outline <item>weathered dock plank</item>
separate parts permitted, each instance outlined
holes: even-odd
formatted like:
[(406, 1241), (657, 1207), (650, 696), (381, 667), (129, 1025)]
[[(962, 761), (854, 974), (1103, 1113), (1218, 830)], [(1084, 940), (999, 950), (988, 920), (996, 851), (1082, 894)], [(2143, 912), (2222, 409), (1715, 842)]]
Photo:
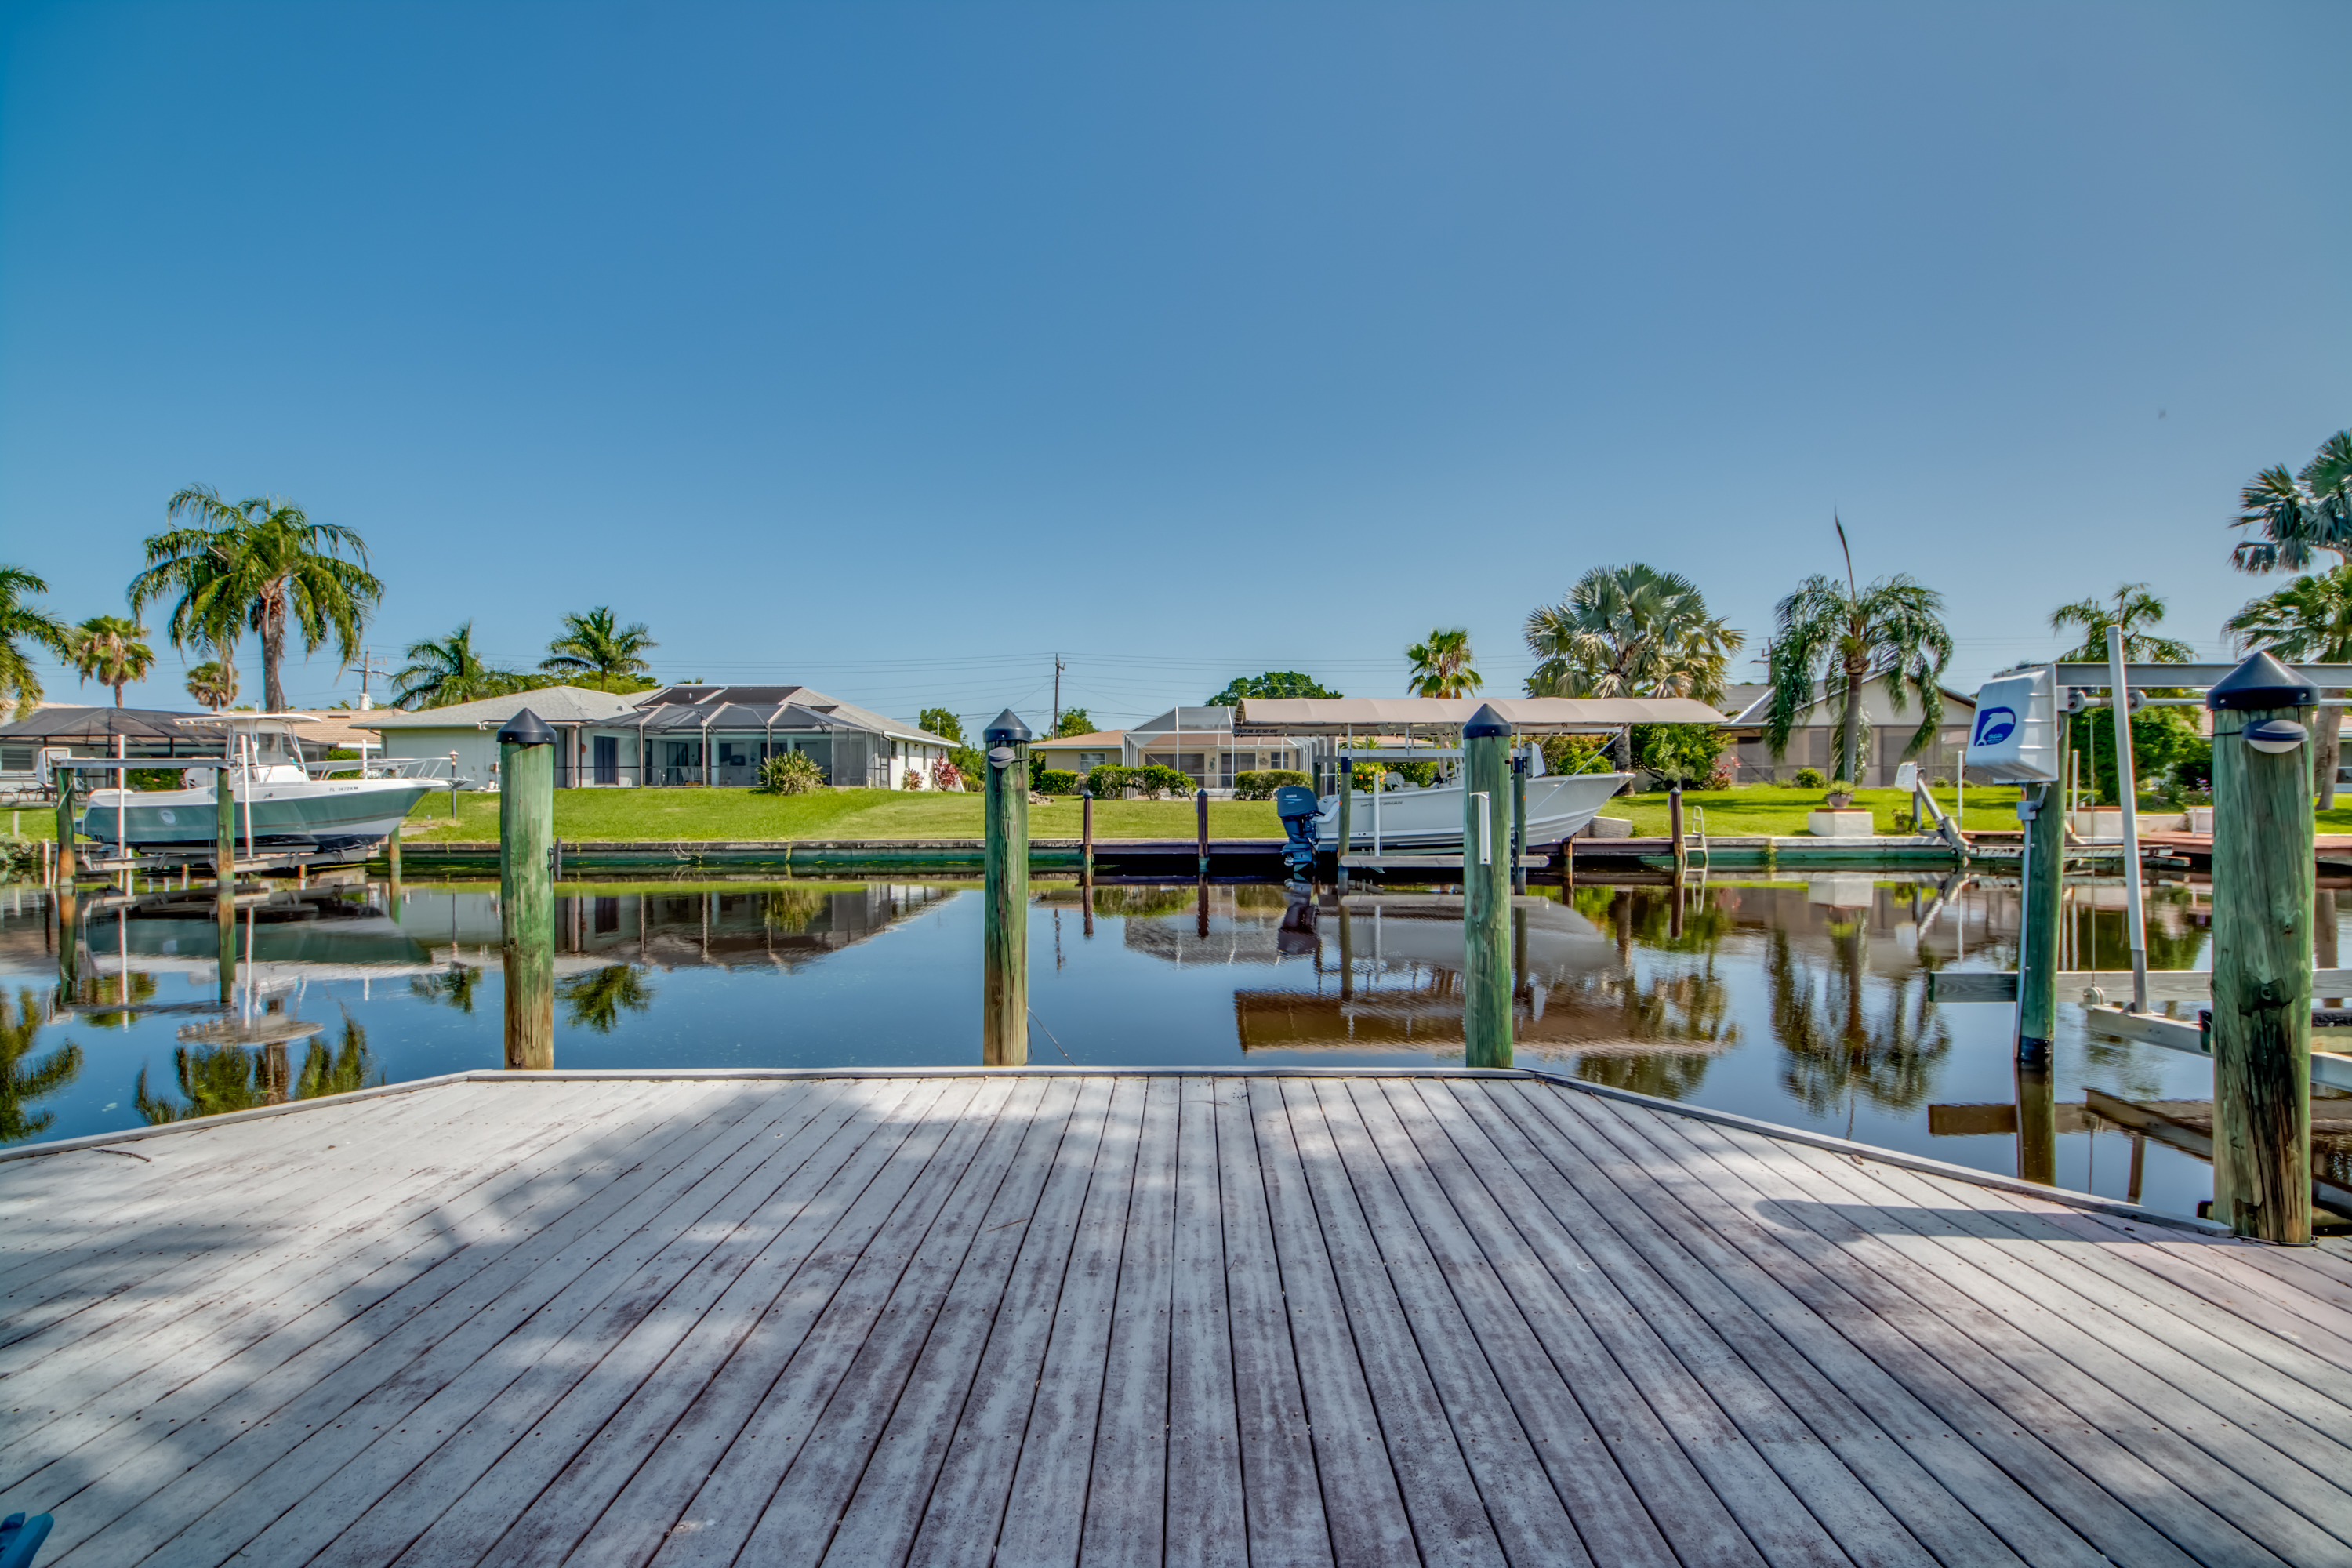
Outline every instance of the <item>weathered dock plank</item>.
[(529, 1075), (434, 1085), (125, 1141), (143, 1160), (81, 1149), (0, 1160), (10, 1268), (0, 1279), (0, 1508), (56, 1514), (45, 1563), (1304, 1563), (1894, 1564), (2352, 1563), (2352, 1259), (2236, 1240), (2189, 1224), (1518, 1072), (1014, 1072)]

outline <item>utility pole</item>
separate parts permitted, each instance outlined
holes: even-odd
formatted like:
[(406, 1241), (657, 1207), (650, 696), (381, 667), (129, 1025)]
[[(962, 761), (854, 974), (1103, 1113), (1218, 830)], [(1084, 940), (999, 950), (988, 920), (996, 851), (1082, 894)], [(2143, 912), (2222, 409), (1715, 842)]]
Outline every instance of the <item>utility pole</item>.
[(1058, 736), (1061, 713), (1059, 692), (1062, 675), (1066, 667), (1063, 658), (1056, 653), (1055, 661), (1052, 733)]
[(356, 667), (361, 676), (362, 687), (359, 706), (360, 710), (371, 710), (373, 706), (369, 685), (371, 673), (389, 673), (385, 667), (373, 666), (370, 648), (363, 647), (362, 657)]

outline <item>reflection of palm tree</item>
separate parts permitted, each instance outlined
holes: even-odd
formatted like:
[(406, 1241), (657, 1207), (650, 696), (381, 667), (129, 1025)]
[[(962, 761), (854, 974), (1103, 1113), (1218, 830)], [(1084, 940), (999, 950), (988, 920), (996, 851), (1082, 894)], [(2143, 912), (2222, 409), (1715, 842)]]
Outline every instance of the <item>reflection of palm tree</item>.
[(648, 1009), (656, 993), (636, 965), (616, 964), (567, 979), (558, 989), (567, 1010), (567, 1021), (573, 1026), (584, 1026), (601, 1034), (611, 1032), (622, 1010), (639, 1014)]
[(1896, 981), (1885, 1016), (1874, 1022), (1867, 1015), (1863, 984), (1864, 956), (1863, 926), (1858, 921), (1831, 928), (1832, 960), (1842, 984), (1833, 989), (1819, 985), (1817, 973), (1801, 966), (1788, 931), (1777, 927), (1770, 932), (1766, 968), (1774, 1037), (1784, 1051), (1782, 1086), (1812, 1113), (1823, 1116), (1856, 1094), (1883, 1110), (1914, 1111), (1933, 1089), (1933, 1067), (1949, 1048), (1950, 1035), (1922, 987), (1914, 998), (1909, 975)]
[(257, 1054), (239, 1046), (177, 1047), (173, 1055), (175, 1084), (188, 1102), (184, 1107), (149, 1093), (146, 1067), (141, 1067), (134, 1087), (134, 1105), (147, 1123), (158, 1124), (249, 1109), (269, 1103), (267, 1076), (260, 1068)]
[(475, 992), (484, 973), (480, 968), (453, 963), (446, 971), (411, 978), (411, 993), (428, 1001), (445, 1002), (468, 1016), (474, 1011)]
[(35, 991), (22, 988), (13, 1012), (0, 996), (0, 1143), (37, 1136), (54, 1122), (53, 1113), (45, 1111), (28, 1115), (26, 1106), (73, 1083), (82, 1065), (82, 1049), (69, 1038), (42, 1058), (28, 1059), (36, 1036), (47, 1019)]
[(293, 1097), (301, 1100), (353, 1091), (383, 1081), (381, 1072), (371, 1077), (366, 1032), (346, 1011), (341, 1044), (331, 1054), (317, 1037), (310, 1039)]
[(1656, 1055), (1632, 1057), (1582, 1057), (1576, 1065), (1574, 1075), (1578, 1080), (1678, 1100), (1696, 1092), (1714, 1058), (1686, 1053), (1664, 1053)]

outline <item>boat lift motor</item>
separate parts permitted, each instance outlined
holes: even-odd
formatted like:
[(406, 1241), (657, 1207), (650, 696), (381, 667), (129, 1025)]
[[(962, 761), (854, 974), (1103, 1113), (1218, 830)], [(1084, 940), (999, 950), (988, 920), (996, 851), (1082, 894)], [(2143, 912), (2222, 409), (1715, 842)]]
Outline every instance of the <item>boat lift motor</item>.
[(1286, 836), (1281, 857), (1296, 880), (1311, 880), (1318, 847), (1318, 825), (1320, 804), (1314, 791), (1302, 785), (1292, 784), (1280, 787), (1274, 795), (1274, 804)]

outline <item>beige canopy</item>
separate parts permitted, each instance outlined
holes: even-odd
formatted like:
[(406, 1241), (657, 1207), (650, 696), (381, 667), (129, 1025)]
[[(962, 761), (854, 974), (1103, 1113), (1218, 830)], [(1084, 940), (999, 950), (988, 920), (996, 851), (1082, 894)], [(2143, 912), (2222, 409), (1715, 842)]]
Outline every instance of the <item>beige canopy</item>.
[(1630, 724), (1723, 724), (1727, 716), (1692, 699), (1574, 699), (1522, 697), (1485, 699), (1381, 698), (1312, 700), (1244, 699), (1236, 712), (1234, 730), (1236, 736), (1396, 733), (1410, 726), (1419, 729), (1458, 728), (1489, 702), (1519, 733), (1607, 733)]

